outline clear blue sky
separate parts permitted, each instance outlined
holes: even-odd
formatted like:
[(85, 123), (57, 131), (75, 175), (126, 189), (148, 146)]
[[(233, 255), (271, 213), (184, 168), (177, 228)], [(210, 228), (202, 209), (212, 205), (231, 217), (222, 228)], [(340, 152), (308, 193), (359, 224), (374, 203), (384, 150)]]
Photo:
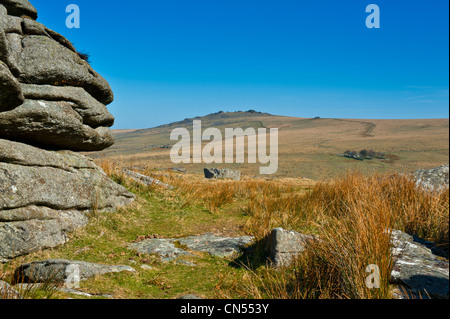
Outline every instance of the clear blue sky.
[[(79, 50), (90, 54), (93, 67), (108, 80), (114, 91), (116, 100), (108, 107), (117, 120), (114, 128), (145, 128), (219, 111), (229, 111), (253, 109), (274, 114), (304, 117), (371, 118), (449, 118), (449, 0), (288, 0), (137, 0), (131, 1), (83, 0), (30, 0), (39, 12), (38, 21), (67, 37)], [(81, 12), (81, 29), (67, 29), (65, 25), (67, 4), (79, 4)], [(376, 3), (381, 9), (381, 29), (368, 29), (365, 24), (367, 4)]]

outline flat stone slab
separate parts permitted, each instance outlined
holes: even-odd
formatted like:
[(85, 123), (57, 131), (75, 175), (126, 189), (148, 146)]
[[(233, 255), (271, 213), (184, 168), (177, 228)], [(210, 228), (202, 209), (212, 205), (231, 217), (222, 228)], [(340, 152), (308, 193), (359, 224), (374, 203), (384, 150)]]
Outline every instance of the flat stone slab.
[(40, 261), (24, 264), (15, 270), (13, 278), (14, 283), (40, 283), (44, 282), (63, 283), (73, 283), (74, 278), (78, 278), (80, 280), (84, 280), (97, 275), (101, 275), (109, 273), (116, 273), (124, 271), (133, 272), (137, 271), (131, 267), (120, 265), (106, 265), (80, 261), (76, 261), (61, 259), (50, 259), (48, 260)]
[(249, 236), (237, 237), (224, 237), (216, 236), (213, 234), (204, 234), (204, 235), (184, 237), (185, 238), (175, 238), (161, 239), (159, 238), (147, 239), (140, 242), (130, 244), (128, 248), (136, 251), (140, 253), (155, 254), (159, 256), (162, 261), (171, 261), (177, 259), (180, 255), (195, 256), (189, 251), (206, 252), (213, 256), (224, 258), (232, 257), (236, 253), (240, 253), (249, 245), (254, 242), (254, 238)]
[(187, 294), (189, 295), (184, 295), (177, 298), (177, 299), (186, 300), (192, 300), (199, 299), (197, 300), (204, 299), (196, 295), (192, 294)]
[(113, 295), (109, 294), (93, 294), (78, 290), (77, 289), (69, 288), (62, 286), (46, 287), (47, 284), (41, 283), (22, 283), (14, 286), (13, 288), (19, 291), (34, 291), (42, 289), (50, 289), (64, 293), (69, 294), (77, 295), (87, 297), (94, 297), (113, 298)]
[(247, 236), (231, 238), (232, 237), (219, 237), (212, 234), (205, 234), (198, 236), (192, 236), (184, 238), (179, 239), (178, 241), (181, 245), (186, 246), (191, 250), (210, 253), (210, 255), (224, 258), (231, 257), (234, 253), (238, 253), (242, 251), (245, 247), (253, 242), (253, 237)]
[(166, 239), (155, 238), (151, 239), (147, 239), (140, 242), (129, 244), (128, 248), (143, 254), (155, 254), (159, 256), (162, 261), (166, 262), (174, 260), (178, 258), (178, 256), (185, 255), (192, 255), (192, 254), (182, 249), (175, 246), (176, 239)]

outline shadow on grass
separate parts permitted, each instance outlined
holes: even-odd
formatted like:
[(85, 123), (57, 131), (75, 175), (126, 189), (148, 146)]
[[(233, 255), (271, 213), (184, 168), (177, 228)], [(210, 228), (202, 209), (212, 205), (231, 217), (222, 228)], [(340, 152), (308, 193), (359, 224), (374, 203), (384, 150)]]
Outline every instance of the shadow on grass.
[(262, 266), (266, 266), (271, 264), (267, 245), (268, 241), (267, 237), (263, 238), (250, 245), (246, 248), (240, 256), (230, 262), (228, 266), (238, 269), (244, 268), (247, 269), (254, 270)]

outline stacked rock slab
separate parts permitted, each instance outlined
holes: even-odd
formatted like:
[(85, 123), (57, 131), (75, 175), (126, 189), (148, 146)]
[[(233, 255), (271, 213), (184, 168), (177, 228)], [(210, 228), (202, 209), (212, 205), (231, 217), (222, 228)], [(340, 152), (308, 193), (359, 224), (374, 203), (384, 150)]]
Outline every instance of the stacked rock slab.
[(67, 39), (37, 22), (37, 10), (27, 0), (0, 0), (0, 261), (6, 261), (12, 258), (45, 248), (54, 247), (67, 241), (67, 232), (87, 223), (86, 213), (94, 208), (100, 211), (113, 211), (118, 207), (128, 205), (133, 199), (133, 195), (124, 188), (110, 180), (99, 167), (86, 157), (78, 154), (73, 151), (99, 151), (114, 144), (114, 137), (109, 127), (113, 125), (114, 119), (105, 106), (113, 101), (113, 94), (109, 85), (78, 53)]
[(41, 147), (53, 149), (69, 149), (77, 151), (99, 151), (114, 144), (114, 136), (108, 128), (113, 125), (114, 119), (105, 106), (113, 101), (113, 93), (108, 83), (92, 69), (88, 62), (83, 60), (69, 41), (31, 18), (38, 15), (28, 0), (0, 0), (0, 137)]

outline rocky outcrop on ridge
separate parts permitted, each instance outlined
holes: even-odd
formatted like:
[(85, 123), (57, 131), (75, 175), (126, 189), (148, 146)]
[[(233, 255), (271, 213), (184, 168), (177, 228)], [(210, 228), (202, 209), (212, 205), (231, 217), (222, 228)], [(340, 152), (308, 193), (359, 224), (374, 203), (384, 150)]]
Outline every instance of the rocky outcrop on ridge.
[(99, 151), (114, 144), (114, 136), (109, 128), (115, 121), (105, 106), (113, 101), (113, 93), (108, 83), (82, 58), (67, 39), (36, 21), (38, 12), (27, 0), (0, 0), (0, 263), (15, 257), (65, 243), (68, 239), (68, 232), (87, 223), (86, 213), (93, 209), (101, 211), (112, 211), (131, 202), (134, 197), (126, 189), (110, 180), (103, 171), (87, 157), (74, 153), (74, 151)]

